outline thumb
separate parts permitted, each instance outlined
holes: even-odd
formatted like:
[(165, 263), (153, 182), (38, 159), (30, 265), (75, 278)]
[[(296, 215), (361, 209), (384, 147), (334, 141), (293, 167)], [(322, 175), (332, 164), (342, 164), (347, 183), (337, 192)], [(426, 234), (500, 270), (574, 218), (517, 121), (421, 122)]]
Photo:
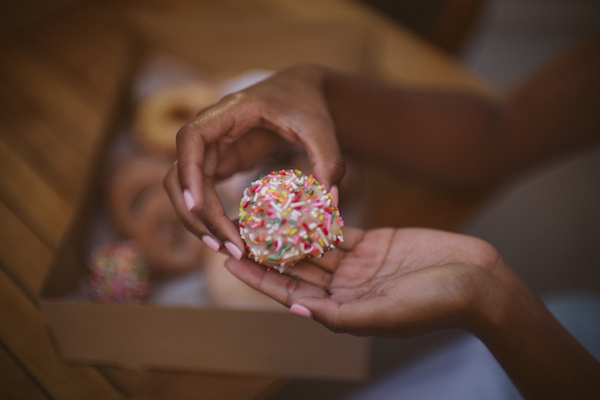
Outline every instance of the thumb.
[(313, 174), (318, 181), (326, 187), (329, 192), (334, 187), (338, 188), (345, 174), (346, 167), (345, 162), (337, 143), (333, 142), (327, 143), (324, 139), (320, 139), (325, 142), (317, 145), (311, 143), (307, 145), (307, 151), (313, 170)]
[(300, 144), (306, 151), (312, 166), (314, 177), (329, 190), (334, 186), (339, 186), (344, 176), (346, 168), (345, 162), (337, 138), (334, 123), (328, 115), (320, 118), (309, 119), (305, 121), (296, 128), (296, 138), (300, 140)]
[(345, 162), (339, 150), (336, 150), (325, 153), (320, 153), (317, 155), (310, 154), (311, 162), (313, 165), (313, 173), (316, 179), (321, 183), (329, 190), (334, 186), (340, 187), (339, 186), (344, 176), (346, 168)]

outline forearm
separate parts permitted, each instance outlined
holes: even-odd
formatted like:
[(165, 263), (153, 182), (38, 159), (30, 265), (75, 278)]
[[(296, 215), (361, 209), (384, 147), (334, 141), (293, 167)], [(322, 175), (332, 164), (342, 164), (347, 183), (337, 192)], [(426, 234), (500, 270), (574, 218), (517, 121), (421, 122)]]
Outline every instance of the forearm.
[(570, 50), (524, 81), (507, 94), (503, 109), (505, 124), (504, 140), (499, 150), (501, 169), (516, 169), (533, 164), (567, 150), (577, 149), (598, 141), (600, 134), (600, 75), (600, 33)]
[(329, 71), (326, 76), (324, 85), (330, 111), (334, 120), (340, 144), (345, 151), (358, 156), (381, 161), (394, 167), (446, 181), (464, 183), (478, 182), (490, 176), (491, 159), (500, 137), (501, 123), (501, 109), (495, 100), (472, 96), (464, 93), (411, 90), (384, 86), (377, 83)]
[(502, 99), (489, 98), (458, 92), (440, 92), (390, 87), (324, 69), (322, 83), (341, 147), (347, 152), (384, 161), (389, 165), (455, 183), (483, 183), (503, 178), (555, 155), (579, 148), (598, 140), (600, 134), (600, 73), (600, 35), (562, 56), (512, 90)]
[(513, 271), (503, 263), (495, 269), (495, 282), (482, 304), (482, 323), (470, 330), (484, 342), (525, 398), (530, 399), (600, 399), (600, 364), (564, 327), (550, 312), (541, 301)]

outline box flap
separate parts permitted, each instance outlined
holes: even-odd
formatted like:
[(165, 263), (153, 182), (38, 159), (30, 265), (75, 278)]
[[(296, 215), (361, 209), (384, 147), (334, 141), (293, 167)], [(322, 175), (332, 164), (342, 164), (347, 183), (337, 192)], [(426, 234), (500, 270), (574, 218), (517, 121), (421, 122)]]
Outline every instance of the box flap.
[(128, 305), (107, 305), (87, 303), (71, 303), (42, 300), (41, 305), (62, 355), (70, 361), (122, 366), (132, 368), (164, 368), (285, 377), (360, 380), (368, 376), (371, 339), (330, 332), (317, 322), (282, 312), (201, 309), (181, 307), (155, 307)]

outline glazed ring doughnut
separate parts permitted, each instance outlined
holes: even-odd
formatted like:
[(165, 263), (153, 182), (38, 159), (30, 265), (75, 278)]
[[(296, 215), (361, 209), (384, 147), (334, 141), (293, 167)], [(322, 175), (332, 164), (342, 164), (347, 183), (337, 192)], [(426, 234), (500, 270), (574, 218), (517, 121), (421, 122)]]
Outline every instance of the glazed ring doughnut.
[(162, 180), (173, 164), (166, 159), (156, 156), (135, 156), (118, 164), (109, 177), (107, 188), (107, 200), (108, 210), (113, 225), (119, 236), (129, 239), (133, 233), (133, 227), (140, 218), (140, 209), (150, 192), (157, 189), (162, 190)]
[(133, 226), (132, 236), (138, 244), (145, 261), (152, 275), (160, 277), (180, 275), (189, 272), (200, 265), (204, 251), (204, 245), (199, 239), (186, 229), (177, 215), (166, 192), (161, 188), (149, 191), (144, 202), (140, 207), (139, 216)]
[(141, 101), (137, 106), (133, 122), (133, 128), (134, 136), (143, 151), (164, 154), (175, 157), (176, 151), (175, 137), (179, 129), (187, 123), (193, 120), (199, 111), (217, 101), (218, 97), (216, 86), (209, 82), (196, 81), (181, 84), (166, 86), (156, 91)]

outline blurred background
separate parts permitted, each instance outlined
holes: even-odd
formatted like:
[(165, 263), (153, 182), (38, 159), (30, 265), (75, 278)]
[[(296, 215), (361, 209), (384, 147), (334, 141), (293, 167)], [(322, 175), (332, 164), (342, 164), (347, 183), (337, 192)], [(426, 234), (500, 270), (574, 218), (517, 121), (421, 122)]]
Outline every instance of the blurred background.
[[(461, 226), (460, 230), (487, 240), (497, 247), (509, 263), (539, 293), (543, 295), (571, 289), (600, 291), (600, 147), (594, 147), (526, 173), (501, 190)], [(507, 90), (536, 69), (600, 27), (600, 0), (460, 0), (452, 2), (455, 8), (444, 10), (444, 0), (357, 0), (381, 11), (443, 51), (454, 56), (470, 70), (503, 90)], [(65, 7), (85, 0), (5, 0), (0, 3), (0, 40), (10, 42), (24, 31)], [(41, 373), (37, 373), (38, 361), (27, 364), (28, 358), (18, 353), (15, 357), (24, 362), (35, 378), (51, 389), (53, 377), (71, 376), (72, 370), (59, 364), (58, 372), (46, 380), (46, 371), (54, 370), (54, 355), (47, 357), (53, 362), (39, 363)], [(376, 346), (375, 352), (384, 362), (404, 353), (391, 351), (389, 347)], [(286, 386), (279, 398), (292, 399), (294, 390), (306, 387), (306, 381)], [(25, 301), (34, 297), (36, 285), (31, 289), (14, 273), (11, 277), (28, 296)], [(138, 388), (143, 380), (136, 376), (137, 382), (118, 381), (121, 388)], [(19, 346), (8, 340), (13, 336), (1, 338), (16, 355)], [(126, 3), (153, 5), (155, 1), (132, 0)], [(325, 384), (314, 389), (323, 392)], [(55, 243), (49, 240), (52, 251)], [(109, 370), (103, 370), (108, 377)]]

